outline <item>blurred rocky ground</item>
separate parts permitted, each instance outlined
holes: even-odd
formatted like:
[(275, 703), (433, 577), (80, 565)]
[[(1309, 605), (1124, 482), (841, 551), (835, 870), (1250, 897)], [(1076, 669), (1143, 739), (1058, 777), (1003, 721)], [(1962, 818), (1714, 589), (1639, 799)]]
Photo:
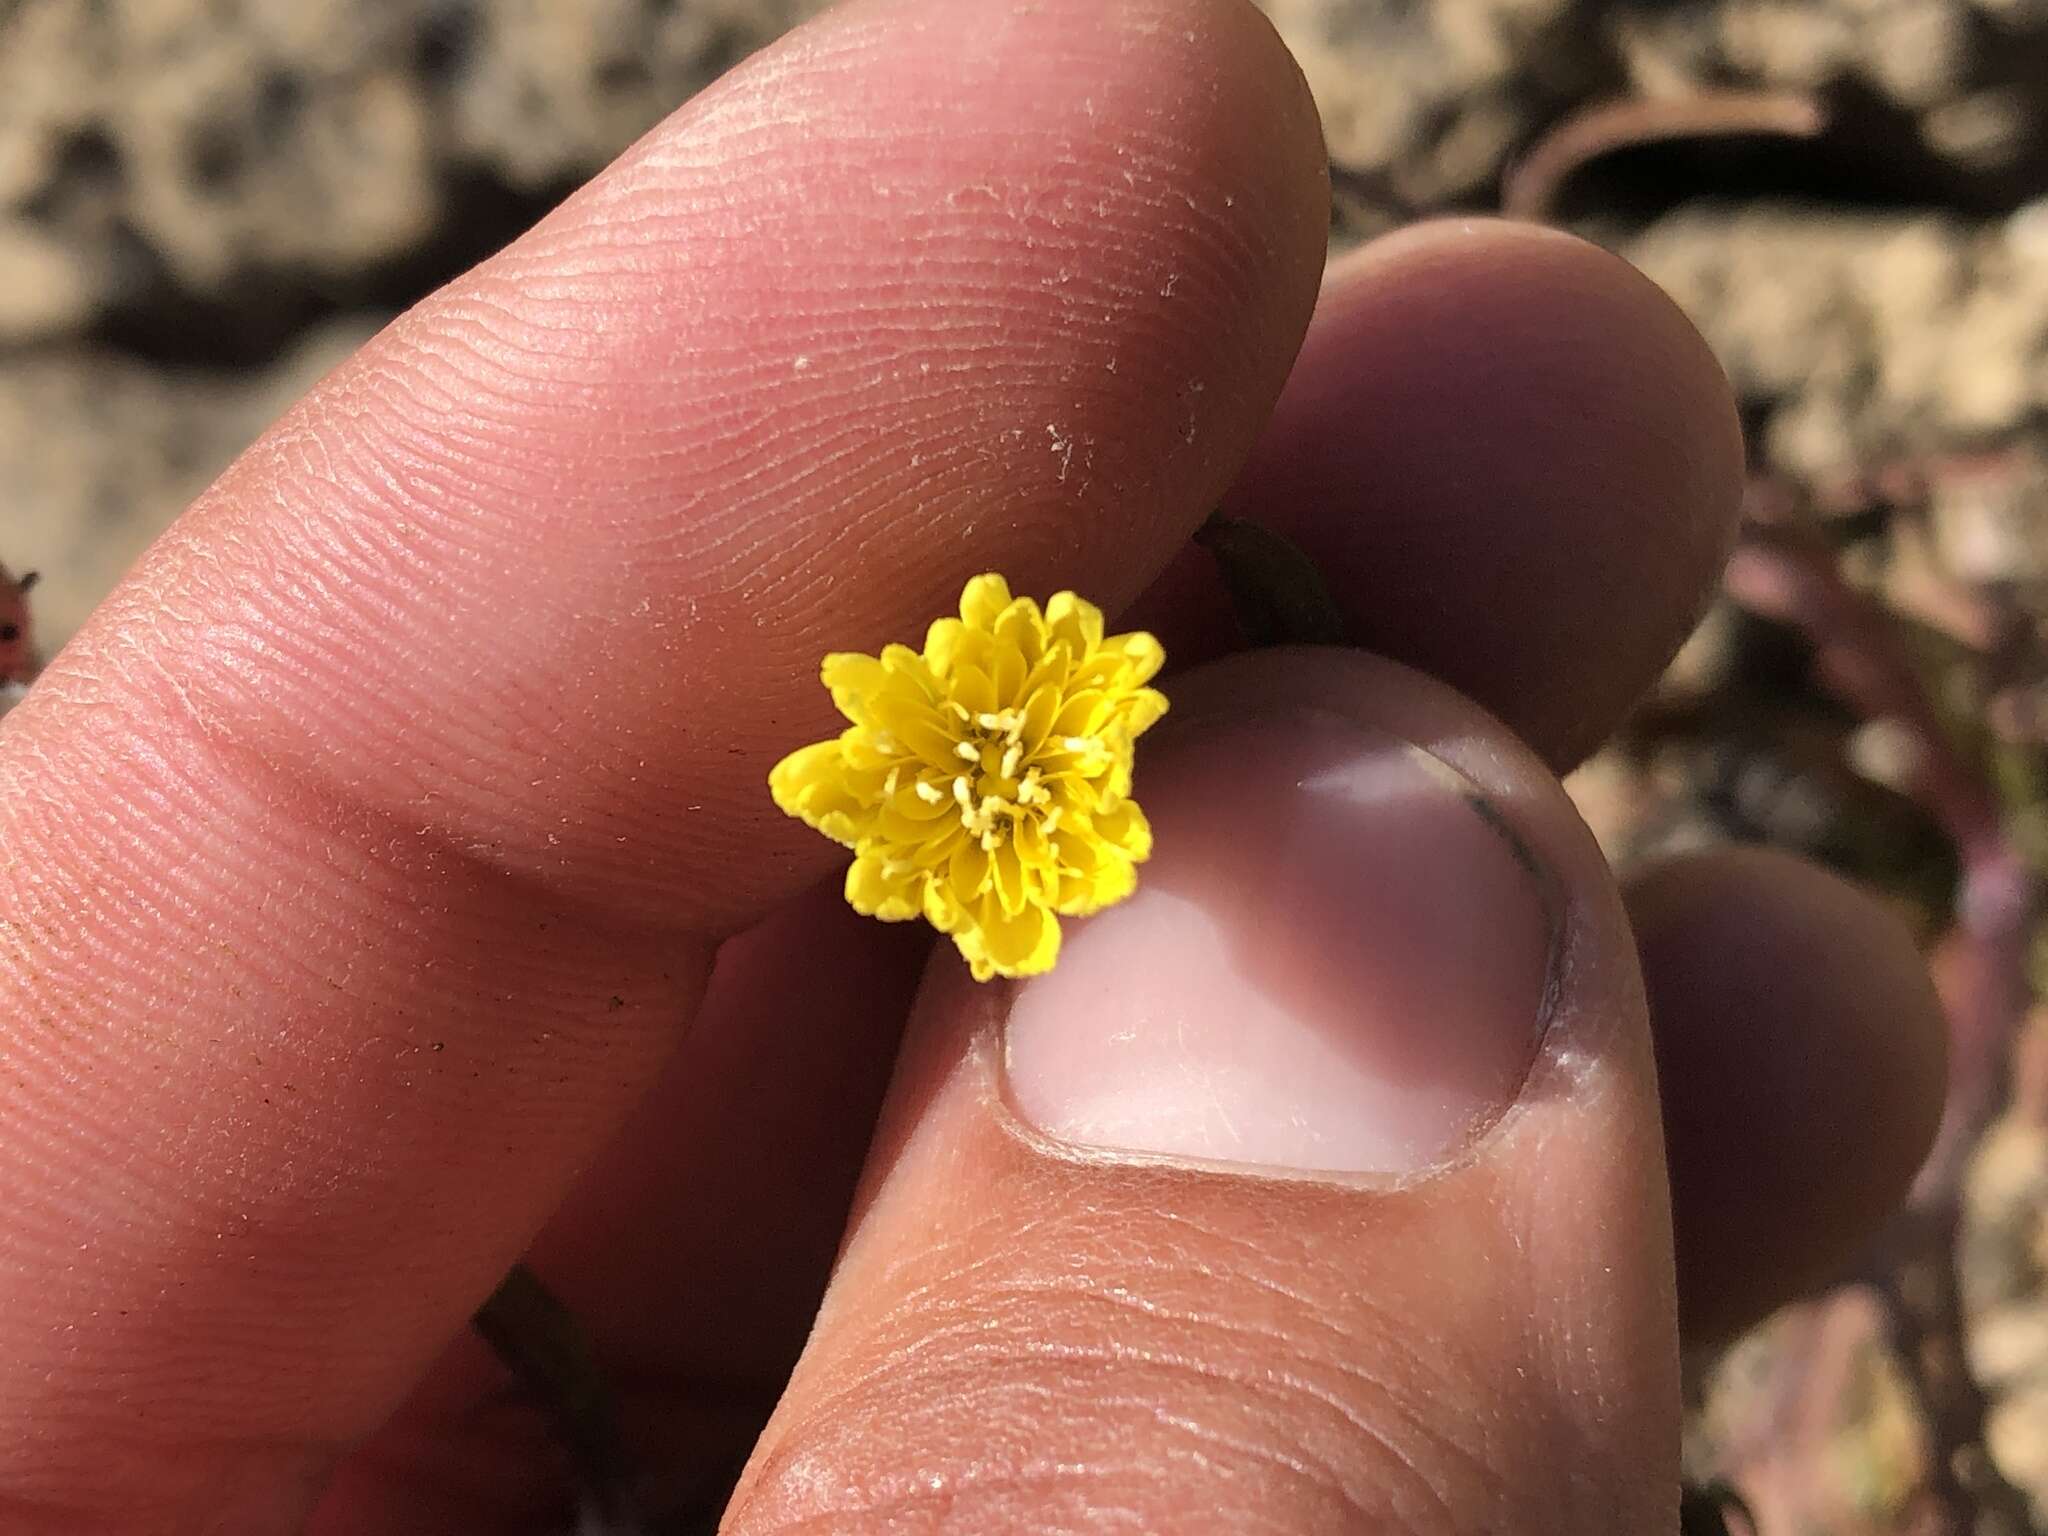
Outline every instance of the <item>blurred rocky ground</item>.
[(64, 638), (132, 557), (265, 423), (385, 317), (504, 243), (691, 93), (816, 8), (815, 0), (0, 0), (0, 560), (47, 572), (37, 600), (45, 639)]
[[(44, 632), (66, 635), (137, 546), (349, 341), (522, 228), (690, 93), (820, 4), (808, 0), (0, 0), (0, 532), (10, 564), (45, 566)], [(2048, 216), (2027, 206), (2048, 181), (2048, 0), (1265, 0), (1316, 90), (1338, 172), (1332, 239), (1345, 244), (1422, 210), (1494, 208), (1506, 166), (1584, 104), (1629, 94), (1666, 101), (1731, 90), (1803, 93), (1825, 103), (1832, 126), (1808, 144), (1667, 145), (1612, 154), (1566, 186), (1559, 212), (1626, 251), (1674, 290), (1724, 352), (1773, 460), (1804, 473), (1843, 472), (1869, 458), (1967, 450), (2025, 429), (2048, 391)]]
[[(1818, 110), (1824, 126), (1810, 137), (1617, 134), (1551, 188), (1546, 211), (1634, 259), (1691, 312), (1735, 379), (1751, 430), (1760, 516), (1818, 516), (1870, 580), (1911, 610), (1913, 586), (2018, 594), (2048, 613), (2048, 100), (2048, 0), (1264, 0), (1318, 96), (1334, 162), (1333, 244), (1341, 247), (1425, 212), (1498, 209), (1509, 172), (1589, 106), (1628, 98), (1657, 111), (1707, 101)], [(46, 574), (36, 596), (44, 638), (61, 642), (135, 554), (265, 423), (389, 315), (517, 233), (689, 94), (816, 8), (814, 0), (0, 0), (0, 561)], [(1783, 676), (1784, 639), (1721, 611), (1680, 662), (1668, 692), (1735, 702), (1708, 730), (1647, 755), (1607, 754), (1579, 779), (1584, 802), (1616, 851), (1744, 834), (1802, 846), (1906, 891), (1953, 876), (1909, 806), (1856, 766), (1884, 755), (1811, 700), (1732, 681)], [(1992, 1447), (2011, 1474), (2048, 1499), (2048, 1146), (2041, 1115), (1995, 1136), (1976, 1184), (1968, 1279), (1983, 1325), (1972, 1345), (1997, 1400)], [(1901, 1485), (1898, 1389), (1878, 1361), (1859, 1377), (1867, 1431), (1830, 1518), (1835, 1531), (1884, 1528), (1875, 1512)], [(1701, 1423), (1741, 1416), (1737, 1387)], [(1878, 828), (1875, 851), (1839, 830)]]

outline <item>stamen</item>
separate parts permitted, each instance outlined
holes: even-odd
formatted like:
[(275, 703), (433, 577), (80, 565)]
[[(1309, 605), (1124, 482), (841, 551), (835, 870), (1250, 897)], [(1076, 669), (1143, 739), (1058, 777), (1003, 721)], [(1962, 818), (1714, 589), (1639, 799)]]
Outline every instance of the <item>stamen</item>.
[(1021, 762), (1023, 750), (1021, 744), (1014, 744), (1008, 747), (1001, 761), (1000, 772), (1004, 778), (1016, 778)]
[(972, 719), (970, 711), (956, 700), (945, 700), (943, 706), (945, 710), (952, 712), (964, 723), (968, 722)]
[(973, 802), (969, 780), (964, 774), (953, 779), (953, 797), (966, 813), (973, 810)]
[(1092, 754), (1100, 750), (1101, 745), (1095, 738), (1080, 736), (1068, 736), (1061, 739), (1061, 745), (1067, 751), (1079, 754)]
[(874, 732), (873, 742), (876, 749), (881, 752), (893, 754), (902, 751), (900, 743), (890, 732), (883, 730)]
[(979, 763), (981, 756), (980, 748), (974, 743), (963, 741), (955, 744), (954, 754), (966, 761)]
[(975, 717), (975, 723), (984, 730), (994, 733), (1000, 733), (1013, 743), (1019, 740), (1024, 720), (1022, 713), (1014, 708), (1007, 708), (998, 712), (983, 712)]
[(892, 766), (885, 778), (884, 791), (886, 796), (894, 796), (897, 792), (900, 780), (901, 772), (900, 765)]
[(1065, 807), (1056, 805), (1044, 813), (1041, 823), (1043, 832), (1049, 837), (1057, 830)]
[(915, 794), (926, 803), (935, 805), (943, 802), (946, 797), (943, 791), (937, 786), (923, 779), (919, 779), (913, 786)]

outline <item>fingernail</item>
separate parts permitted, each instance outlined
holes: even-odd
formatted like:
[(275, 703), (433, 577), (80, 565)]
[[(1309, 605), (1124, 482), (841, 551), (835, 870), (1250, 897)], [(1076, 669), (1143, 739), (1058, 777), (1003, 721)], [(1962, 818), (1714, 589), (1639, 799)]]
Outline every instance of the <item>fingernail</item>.
[(1018, 988), (1006, 1025), (1007, 1090), (1016, 1113), (1042, 1133), (1069, 1143), (1280, 1172), (1411, 1174), (1453, 1157), (1515, 1100), (1546, 1025), (1555, 924), (1543, 874), (1473, 783), (1434, 757), (1385, 732), (1319, 711), (1222, 722), (1181, 730), (1141, 765), (1139, 796), (1155, 827), (1155, 849), (1136, 894), (1120, 906), (1071, 924), (1057, 967)]

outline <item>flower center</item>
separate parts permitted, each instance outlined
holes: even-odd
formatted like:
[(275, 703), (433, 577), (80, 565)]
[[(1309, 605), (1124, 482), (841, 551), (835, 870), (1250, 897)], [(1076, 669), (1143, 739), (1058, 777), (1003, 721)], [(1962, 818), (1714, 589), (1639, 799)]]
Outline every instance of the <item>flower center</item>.
[[(966, 769), (952, 778), (951, 791), (963, 828), (978, 840), (984, 851), (994, 852), (1014, 835), (1018, 823), (1035, 814), (1052, 799), (1037, 765), (1026, 765), (1023, 737), (1024, 714), (1015, 708), (974, 714), (955, 701), (945, 707), (958, 718), (960, 739), (953, 750)], [(1058, 807), (1041, 812), (1047, 832), (1057, 825)], [(929, 795), (921, 785), (918, 792), (930, 801), (937, 792)]]

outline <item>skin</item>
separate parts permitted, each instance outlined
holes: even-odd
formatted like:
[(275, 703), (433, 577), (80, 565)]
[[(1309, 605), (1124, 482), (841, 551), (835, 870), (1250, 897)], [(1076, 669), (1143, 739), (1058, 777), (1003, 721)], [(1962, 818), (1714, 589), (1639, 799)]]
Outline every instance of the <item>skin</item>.
[[(0, 730), (0, 1491), (10, 1532), (524, 1532), (558, 1527), (569, 1495), (536, 1427), (463, 1323), (523, 1252), (590, 1321), (663, 1504), (712, 1496), (749, 1457), (727, 1530), (1644, 1531), (1674, 1524), (1679, 1332), (1730, 1328), (1840, 1262), (1896, 1198), (1940, 1098), (1938, 1014), (1905, 937), (1869, 899), (1822, 874), (1709, 855), (1618, 889), (1555, 781), (1650, 681), (1710, 588), (1735, 522), (1742, 454), (1725, 382), (1672, 306), (1619, 262), (1566, 237), (1480, 221), (1412, 229), (1322, 274), (1326, 188), (1313, 106), (1270, 27), (1240, 0), (1048, 0), (1034, 6), (855, 0), (695, 100), (524, 240), (398, 321), (246, 454), (154, 550)], [(768, 804), (769, 764), (831, 726), (817, 656), (917, 634), (976, 570), (1004, 570), (1020, 592), (1075, 587), (1204, 660), (1230, 648), (1220, 592), (1185, 543), (1218, 502), (1294, 532), (1378, 651), (1229, 657), (1171, 680), (1178, 714), (1228, 721), (1281, 695), (1437, 740), (1498, 803), (1568, 897), (1575, 970), (1525, 1103), (1446, 1174), (1397, 1187), (1263, 1179), (1064, 1153), (1023, 1131), (990, 1084), (998, 1002), (916, 931), (855, 920), (830, 891), (836, 852)], [(1796, 998), (1768, 984), (1788, 953), (1805, 967)]]

